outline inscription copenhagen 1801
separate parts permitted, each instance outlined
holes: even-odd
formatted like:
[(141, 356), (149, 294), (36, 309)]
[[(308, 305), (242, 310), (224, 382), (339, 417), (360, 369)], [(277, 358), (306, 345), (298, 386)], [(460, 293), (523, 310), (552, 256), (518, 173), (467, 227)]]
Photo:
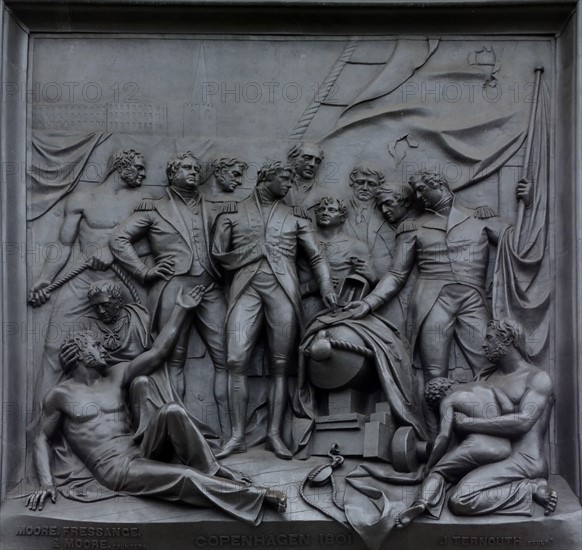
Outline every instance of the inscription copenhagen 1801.
[[(83, 527), (45, 525), (47, 526), (23, 526), (17, 530), (16, 536), (52, 537), (62, 548), (105, 549), (110, 550), (148, 548), (147, 544), (125, 542), (115, 543), (116, 538), (131, 539), (142, 537), (142, 533), (138, 527)], [(193, 537), (192, 543), (198, 548), (233, 547), (246, 547), (250, 548), (267, 547), (312, 547), (317, 545), (328, 546), (344, 546), (352, 544), (353, 536), (349, 533), (320, 533), (316, 536), (303, 533), (280, 533), (275, 535), (252, 534), (206, 535), (197, 535)]]
[[(33, 80), (43, 84), (51, 56), (66, 55), (68, 61), (58, 72), (65, 82), (88, 61), (114, 59), (108, 79), (136, 83), (133, 99), (94, 104), (31, 104), (31, 160), (28, 221), (31, 242), (56, 246), (59, 253), (28, 265), (28, 311), (33, 322), (59, 329), (31, 349), (28, 483), (16, 488), (28, 517), (61, 509), (64, 499), (76, 500), (99, 519), (108, 508), (139, 524), (124, 499), (143, 498), (154, 523), (172, 517), (171, 505), (192, 521), (231, 517), (259, 529), (256, 533), (181, 529), (181, 536), (196, 548), (364, 546), (376, 550), (422, 531), (427, 517), (447, 526), (474, 521), (475, 533), (438, 532), (434, 547), (552, 546), (555, 540), (534, 529), (525, 537), (517, 520), (493, 535), (498, 516), (530, 518), (528, 525), (558, 525), (561, 511), (573, 498), (548, 459), (556, 388), (554, 378), (552, 281), (553, 129), (550, 117), (557, 96), (551, 41), (490, 37), (486, 40), (363, 38), (323, 40), (218, 38), (176, 40), (135, 37), (92, 39), (38, 37), (31, 52)], [(154, 549), (159, 542), (137, 527), (111, 527), (104, 522), (89, 526), (18, 524), (16, 537), (49, 537), (59, 548)], [(321, 73), (317, 96), (300, 95), (282, 105), (268, 97), (244, 102), (218, 101), (207, 84), (255, 75), (268, 83), (271, 71), (303, 90)], [(264, 523), (291, 521), (295, 513), (339, 522), (347, 531), (264, 529)], [(471, 85), (487, 92), (449, 101), (426, 91), (437, 82), (439, 86)], [(531, 91), (527, 102), (519, 93), (501, 94), (503, 89)]]

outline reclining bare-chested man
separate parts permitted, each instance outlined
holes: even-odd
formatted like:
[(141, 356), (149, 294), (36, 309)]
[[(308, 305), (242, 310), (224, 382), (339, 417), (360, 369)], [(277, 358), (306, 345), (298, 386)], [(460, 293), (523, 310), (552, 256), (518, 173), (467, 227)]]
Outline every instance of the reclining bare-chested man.
[[(149, 374), (162, 365), (173, 349), (188, 313), (202, 301), (205, 287), (197, 286), (189, 292), (179, 294), (173, 313), (151, 348), (132, 360), (108, 367), (105, 348), (92, 333), (79, 333), (71, 337), (78, 349), (76, 364), (72, 366), (67, 379), (50, 390), (45, 397), (39, 430), (34, 443), (34, 463), (42, 486), (26, 500), (30, 510), (41, 510), (48, 495), (55, 503), (56, 491), (50, 468), (50, 439), (60, 431), (76, 454), (100, 483), (109, 489), (131, 495), (152, 497), (201, 507), (216, 506), (237, 518), (256, 525), (261, 522), (264, 503), (280, 511), (286, 510), (286, 496), (279, 491), (251, 485), (248, 478), (222, 465), (217, 461), (203, 436), (182, 406), (176, 403), (168, 403), (161, 408), (149, 423), (139, 447), (135, 443), (128, 410), (124, 399), (125, 391), (135, 377)], [(165, 462), (177, 457), (179, 464)]]

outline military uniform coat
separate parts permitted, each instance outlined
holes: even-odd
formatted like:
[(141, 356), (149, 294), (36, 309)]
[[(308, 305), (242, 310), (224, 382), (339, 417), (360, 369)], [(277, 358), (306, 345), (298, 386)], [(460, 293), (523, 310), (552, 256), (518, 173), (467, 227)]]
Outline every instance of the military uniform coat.
[(486, 303), (485, 287), (489, 260), (490, 243), (496, 243), (507, 227), (490, 209), (484, 207), (472, 210), (453, 202), (449, 213), (445, 215), (435, 212), (428, 212), (414, 220), (406, 220), (398, 227), (397, 232), (395, 256), (391, 268), (365, 300), (374, 309), (384, 302), (394, 297), (402, 287), (416, 263), (419, 273), (412, 295), (407, 318), (407, 334), (413, 350), (422, 323), (434, 305), (442, 289), (449, 284), (461, 284), (476, 290), (482, 295), (484, 308)]
[[(221, 276), (210, 254), (210, 243), (216, 208), (201, 196), (197, 206), (197, 213), (193, 212), (180, 196), (168, 187), (165, 196), (157, 200), (145, 199), (132, 215), (113, 230), (109, 243), (113, 256), (130, 274), (143, 284), (148, 267), (139, 257), (133, 246), (135, 242), (145, 237), (148, 241), (152, 256), (156, 264), (164, 260), (173, 261), (174, 276), (190, 274), (195, 277), (204, 275), (204, 279), (220, 282)], [(167, 281), (161, 279), (155, 282), (151, 290), (150, 300), (153, 304), (153, 312), (157, 309), (158, 301)], [(221, 210), (229, 206), (220, 206)]]
[(231, 287), (227, 318), (259, 268), (262, 260), (266, 261), (277, 280), (287, 295), (294, 309), (298, 320), (302, 323), (303, 317), (296, 264), (298, 249), (302, 249), (308, 260), (322, 289), (329, 292), (333, 290), (329, 266), (320, 253), (312, 225), (307, 215), (302, 209), (290, 207), (279, 201), (273, 202), (266, 219), (256, 190), (251, 196), (237, 204), (237, 212), (220, 214), (216, 223), (212, 252), (215, 260), (227, 270), (235, 272)]

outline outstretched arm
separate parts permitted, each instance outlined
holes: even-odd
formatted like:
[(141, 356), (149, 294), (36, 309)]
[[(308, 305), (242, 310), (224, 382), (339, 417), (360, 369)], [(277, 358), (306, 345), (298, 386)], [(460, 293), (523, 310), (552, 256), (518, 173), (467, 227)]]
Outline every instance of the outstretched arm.
[(416, 231), (413, 230), (409, 231), (402, 231), (398, 236), (396, 240), (396, 250), (394, 260), (390, 270), (380, 280), (371, 293), (366, 296), (363, 300), (350, 303), (343, 309), (350, 309), (354, 310), (353, 317), (357, 319), (365, 316), (396, 296), (404, 285), (409, 275), (413, 268), (416, 255)]
[(321, 296), (326, 306), (332, 310), (335, 310), (337, 306), (337, 296), (335, 292), (330, 268), (328, 262), (321, 254), (319, 248), (311, 222), (306, 219), (300, 219), (297, 223), (297, 237), (299, 245), (303, 250), (309, 262), (319, 286)]
[(53, 479), (50, 464), (51, 452), (50, 441), (58, 430), (61, 420), (61, 412), (58, 405), (59, 399), (59, 392), (58, 388), (53, 388), (47, 395), (44, 400), (37, 434), (33, 443), (33, 463), (37, 473), (40, 483), (40, 488), (29, 496), (24, 505), (32, 510), (42, 510), (46, 499), (49, 495), (52, 502), (56, 502), (56, 490)]
[(206, 290), (202, 285), (198, 285), (189, 292), (186, 293), (182, 290), (177, 298), (175, 307), (168, 321), (154, 342), (151, 349), (143, 353), (128, 363), (124, 371), (122, 385), (128, 385), (137, 376), (149, 374), (158, 368), (170, 354), (174, 347), (178, 339), (185, 319), (188, 313), (198, 305), (199, 305), (203, 298)]

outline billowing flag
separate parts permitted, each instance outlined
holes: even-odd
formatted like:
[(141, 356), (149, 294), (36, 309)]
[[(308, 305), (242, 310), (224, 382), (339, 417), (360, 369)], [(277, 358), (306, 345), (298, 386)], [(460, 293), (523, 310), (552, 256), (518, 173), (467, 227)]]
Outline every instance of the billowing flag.
[[(540, 65), (551, 66), (550, 50), (545, 43), (494, 41), (489, 43), (419, 38), (406, 40), (351, 42), (344, 51), (352, 48), (348, 58), (337, 62), (326, 78), (330, 92), (322, 97), (315, 113), (311, 112), (311, 121), (303, 132), (303, 139), (318, 141), (326, 150), (326, 161), (334, 166), (333, 172), (340, 178), (349, 172), (354, 163), (373, 160), (382, 167), (388, 179), (403, 181), (412, 173), (423, 168), (444, 171), (455, 191), (485, 179), (496, 172), (521, 149), (526, 138), (534, 84), (534, 67)], [(525, 58), (534, 60), (534, 65), (520, 63)]]
[[(543, 81), (539, 91), (535, 116), (531, 129), (531, 155), (523, 171), (523, 176), (533, 182), (534, 188), (532, 205), (526, 209), (522, 225), (511, 229), (499, 244), (493, 283), (493, 313), (495, 318), (508, 317), (519, 322), (526, 329), (526, 343), (528, 351), (534, 358), (543, 352), (548, 340), (550, 321), (549, 317), (550, 289), (546, 278), (541, 276), (542, 263), (545, 253), (548, 229), (548, 187), (550, 175), (550, 137), (549, 126), (550, 108), (548, 88)], [(514, 239), (514, 232), (518, 232), (518, 239)]]
[[(535, 67), (540, 66), (552, 67), (551, 49), (544, 41), (462, 41), (420, 38), (393, 41), (351, 42), (346, 48), (349, 58), (337, 63), (328, 76), (334, 80), (305, 133), (305, 139), (318, 140), (326, 152), (326, 161), (342, 184), (355, 165), (371, 163), (385, 172), (387, 180), (405, 183), (409, 176), (421, 169), (435, 170), (446, 176), (453, 191), (468, 190), (459, 195), (469, 207), (485, 206), (502, 210), (503, 220), (515, 225), (517, 206), (514, 190), (520, 175), (527, 175), (535, 184), (534, 204), (527, 211), (520, 232), (520, 243), (515, 246), (507, 239), (500, 242), (493, 284), (493, 312), (496, 317), (509, 317), (519, 321), (527, 328), (529, 352), (535, 357), (544, 349), (548, 336), (549, 289), (539, 276), (546, 247), (550, 145), (548, 118), (551, 72), (545, 72), (538, 94), (535, 89)], [(528, 169), (522, 173), (523, 155), (528, 131), (532, 132), (532, 146)], [(536, 118), (531, 121), (532, 106), (537, 98)]]

